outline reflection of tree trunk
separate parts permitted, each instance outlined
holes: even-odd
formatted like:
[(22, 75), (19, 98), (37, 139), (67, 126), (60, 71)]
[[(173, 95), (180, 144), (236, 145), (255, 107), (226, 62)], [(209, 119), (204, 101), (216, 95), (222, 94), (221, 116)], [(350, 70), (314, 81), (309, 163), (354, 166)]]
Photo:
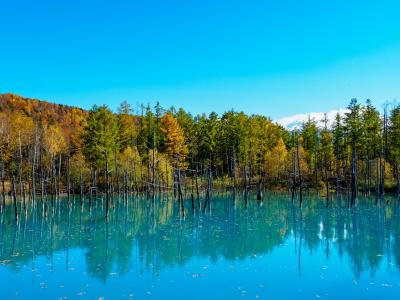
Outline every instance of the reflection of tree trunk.
[(326, 215), (325, 213), (326, 219), (325, 217), (326, 223), (325, 221), (326, 225), (326, 258), (328, 259), (330, 255), (329, 240), (330, 224), (330, 216), (329, 211), (326, 211)]
[(292, 204), (292, 219), (294, 235), (295, 245), (294, 243), (295, 249), (294, 247), (295, 254), (297, 251), (297, 226), (296, 213), (294, 208)]
[(70, 232), (71, 214), (71, 212), (72, 208), (68, 206), (68, 217), (67, 234), (67, 241), (66, 258), (66, 271), (68, 271), (69, 259), (69, 248)]
[(103, 271), (104, 269), (103, 278), (105, 284), (107, 277), (107, 273), (108, 255), (108, 245), (109, 235), (108, 226), (108, 222), (106, 222), (105, 227), (106, 225), (105, 232), (105, 251), (104, 262), (104, 266)]
[(303, 228), (303, 221), (302, 214), (302, 210), (300, 207), (300, 231), (299, 244), (298, 261), (298, 276), (301, 277), (301, 250), (302, 246)]

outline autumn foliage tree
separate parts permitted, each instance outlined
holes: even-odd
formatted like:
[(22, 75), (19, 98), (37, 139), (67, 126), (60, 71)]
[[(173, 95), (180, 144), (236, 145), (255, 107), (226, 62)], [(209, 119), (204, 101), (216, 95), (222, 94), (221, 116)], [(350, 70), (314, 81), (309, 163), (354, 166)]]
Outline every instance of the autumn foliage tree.
[(172, 161), (174, 161), (177, 166), (184, 167), (185, 165), (185, 158), (188, 153), (188, 149), (186, 144), (183, 132), (175, 117), (168, 113), (161, 118), (161, 131), (163, 135), (163, 146), (164, 150)]

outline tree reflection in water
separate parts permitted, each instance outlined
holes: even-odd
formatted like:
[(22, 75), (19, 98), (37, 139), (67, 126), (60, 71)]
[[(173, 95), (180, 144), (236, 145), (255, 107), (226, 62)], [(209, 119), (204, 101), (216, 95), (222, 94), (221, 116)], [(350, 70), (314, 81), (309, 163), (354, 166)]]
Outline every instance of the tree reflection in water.
[(31, 263), (34, 268), (37, 257), (47, 257), (52, 270), (54, 252), (62, 251), (66, 253), (65, 267), (69, 268), (69, 254), (72, 249), (79, 249), (84, 252), (87, 271), (90, 276), (106, 282), (112, 270), (121, 275), (128, 273), (133, 268), (138, 268), (139, 273), (151, 272), (152, 276), (158, 276), (164, 267), (183, 266), (194, 258), (208, 258), (212, 263), (222, 259), (232, 262), (259, 255), (266, 255), (278, 247), (286, 243), (293, 244), (293, 253), (298, 259), (298, 275), (301, 276), (302, 256), (305, 252), (311, 253), (323, 251), (328, 260), (333, 252), (350, 265), (356, 279), (365, 271), (372, 277), (382, 264), (399, 269), (400, 263), (400, 233), (399, 206), (396, 201), (389, 201), (388, 205), (376, 207), (373, 199), (361, 201), (358, 208), (351, 209), (340, 207), (332, 201), (332, 207), (326, 208), (323, 200), (307, 199), (302, 209), (292, 206), (288, 196), (283, 194), (268, 194), (261, 205), (250, 196), (246, 210), (244, 201), (238, 196), (234, 197), (230, 194), (214, 195), (211, 211), (197, 211), (192, 215), (190, 199), (185, 204), (187, 211), (186, 218), (182, 220), (178, 203), (166, 198), (160, 198), (153, 201), (140, 198), (131, 198), (127, 207), (122, 200), (114, 199), (108, 224), (104, 218), (104, 207), (101, 200), (93, 201), (93, 207), (89, 211), (88, 200), (82, 208), (77, 200), (69, 207), (67, 201), (60, 201), (53, 214), (44, 215), (40, 204), (34, 211), (29, 206), (21, 216), (18, 224), (15, 223), (12, 207), (7, 207), (7, 215), (1, 216), (0, 229), (0, 260), (2, 266), (17, 272), (22, 263)]

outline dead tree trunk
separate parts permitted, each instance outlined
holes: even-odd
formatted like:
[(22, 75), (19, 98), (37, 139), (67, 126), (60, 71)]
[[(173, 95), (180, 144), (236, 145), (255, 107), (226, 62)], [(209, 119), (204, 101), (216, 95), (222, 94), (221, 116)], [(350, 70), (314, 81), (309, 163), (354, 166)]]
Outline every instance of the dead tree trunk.
[(24, 188), (22, 178), (22, 166), (23, 162), (22, 155), (22, 148), (20, 134), (19, 132), (19, 161), (18, 172), (18, 176), (20, 191), (20, 196), (22, 197), (23, 203), (23, 207), (25, 207), (26, 206)]
[(120, 189), (119, 172), (119, 167), (117, 158), (117, 154), (115, 150), (114, 155), (115, 171), (116, 180), (117, 186), (117, 194), (119, 198), (120, 196)]
[(257, 199), (258, 200), (262, 200), (263, 196), (263, 179), (261, 176), (258, 181)]
[(200, 198), (199, 192), (198, 181), (198, 168), (196, 165), (196, 173), (195, 177), (196, 185), (196, 192), (197, 198), (198, 208), (200, 211), (201, 207)]
[(108, 155), (106, 151), (105, 155), (106, 163), (105, 181), (106, 199), (106, 219), (108, 222), (109, 214), (110, 197), (109, 192), (109, 181), (108, 176), (109, 178), (108, 161)]
[(83, 199), (84, 195), (83, 188), (83, 175), (81, 170), (80, 175), (80, 197), (81, 207), (83, 204)]
[(296, 150), (297, 154), (297, 164), (299, 179), (299, 201), (300, 209), (302, 206), (302, 176), (300, 163), (299, 146), (299, 137), (297, 134), (297, 146)]
[(177, 171), (178, 191), (178, 195), (180, 204), (181, 216), (184, 217), (185, 217), (185, 212), (183, 198), (181, 186), (181, 179), (180, 172), (180, 168), (178, 167)]
[(400, 182), (399, 165), (397, 160), (395, 163), (395, 170), (397, 186), (397, 195), (399, 202), (400, 200)]
[(330, 206), (329, 205), (329, 200), (330, 196), (329, 191), (329, 186), (328, 169), (328, 164), (326, 154), (324, 156), (324, 175), (325, 179), (326, 197), (326, 207)]
[(3, 213), (5, 210), (6, 198), (5, 181), (5, 168), (4, 163), (2, 160), (0, 161), (2, 169), (1, 170), (1, 174), (2, 192), (2, 207)]
[(57, 195), (59, 198), (61, 191), (61, 181), (62, 183), (61, 176), (62, 160), (62, 152), (60, 151), (59, 155), (58, 172), (58, 187), (57, 191), (58, 189), (58, 195)]
[(17, 199), (16, 194), (15, 181), (15, 177), (16, 176), (12, 175), (11, 180), (11, 190), (13, 201), (15, 216), (15, 221), (18, 222), (18, 212)]
[(291, 200), (293, 206), (293, 204), (296, 191), (296, 154), (293, 150), (292, 155), (292, 178), (291, 195)]
[(351, 200), (351, 206), (355, 206), (355, 208), (358, 204), (358, 186), (357, 157), (357, 153), (355, 145), (353, 143), (351, 166), (351, 189), (352, 193)]
[(35, 137), (33, 153), (32, 157), (31, 176), (32, 183), (31, 184), (31, 198), (34, 206), (35, 202), (36, 191), (35, 188), (35, 167), (36, 161), (37, 143), (37, 139), (38, 131), (37, 126), (35, 132)]
[(67, 196), (68, 202), (70, 201), (71, 185), (70, 167), (70, 154), (68, 151), (67, 162)]

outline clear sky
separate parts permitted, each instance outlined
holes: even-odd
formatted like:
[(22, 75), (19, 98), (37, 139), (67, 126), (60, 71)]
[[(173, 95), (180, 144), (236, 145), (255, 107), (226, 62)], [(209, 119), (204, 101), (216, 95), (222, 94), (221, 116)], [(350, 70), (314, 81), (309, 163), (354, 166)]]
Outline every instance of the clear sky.
[(48, 0), (0, 0), (0, 93), (11, 92), (25, 96), (89, 108), (94, 104), (107, 104), (114, 110), (123, 99), (133, 104), (160, 101), (163, 106), (181, 106), (194, 113), (216, 111), (220, 113), (231, 108), (249, 113), (260, 113), (276, 118), (315, 111), (327, 111), (346, 106), (350, 98), (355, 97), (363, 101), (370, 97), (377, 106), (400, 97), (400, 1), (339, 0), (331, 1), (248, 0), (154, 1)]

